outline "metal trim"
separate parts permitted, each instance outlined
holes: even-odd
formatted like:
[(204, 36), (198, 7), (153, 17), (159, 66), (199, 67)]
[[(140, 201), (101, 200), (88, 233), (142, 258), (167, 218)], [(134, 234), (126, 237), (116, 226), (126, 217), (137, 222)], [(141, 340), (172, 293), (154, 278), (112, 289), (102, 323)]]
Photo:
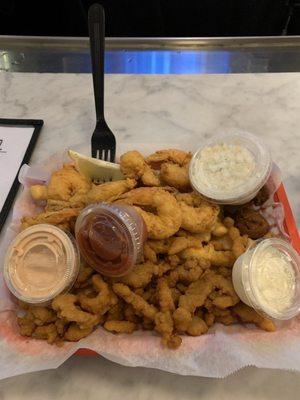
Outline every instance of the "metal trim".
[[(296, 47), (300, 46), (300, 36), (269, 36), (267, 37), (208, 37), (186, 38), (167, 38), (163, 37), (153, 38), (146, 38), (142, 37), (138, 38), (122, 38), (114, 37), (106, 38), (106, 50), (113, 50), (136, 49), (139, 50), (160, 49), (164, 50), (173, 49), (179, 50), (208, 49), (217, 49), (254, 48), (266, 47), (270, 48), (275, 47)], [(49, 48), (64, 49), (69, 48), (71, 43), (72, 51), (89, 48), (88, 37), (58, 37), (24, 36), (0, 36), (0, 45), (1, 49), (32, 48)]]

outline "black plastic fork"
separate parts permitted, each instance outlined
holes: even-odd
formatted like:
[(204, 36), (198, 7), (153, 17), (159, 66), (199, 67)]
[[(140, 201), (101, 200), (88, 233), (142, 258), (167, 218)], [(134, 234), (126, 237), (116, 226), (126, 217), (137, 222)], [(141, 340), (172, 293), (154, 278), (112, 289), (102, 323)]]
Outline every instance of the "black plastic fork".
[(92, 157), (112, 162), (115, 162), (116, 144), (115, 136), (106, 123), (104, 115), (104, 74), (105, 40), (105, 15), (103, 7), (99, 4), (94, 4), (89, 8), (88, 15), (88, 19), (92, 68), (94, 93), (96, 114), (96, 126), (91, 139)]

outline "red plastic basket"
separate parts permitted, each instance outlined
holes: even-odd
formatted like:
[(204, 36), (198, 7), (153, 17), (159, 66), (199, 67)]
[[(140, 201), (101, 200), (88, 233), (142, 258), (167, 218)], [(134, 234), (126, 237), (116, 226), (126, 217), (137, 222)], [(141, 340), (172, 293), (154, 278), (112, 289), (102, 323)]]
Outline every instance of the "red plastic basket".
[[(286, 232), (289, 236), (291, 240), (292, 245), (297, 251), (300, 255), (300, 238), (295, 219), (292, 212), (285, 190), (282, 183), (274, 196), (275, 201), (280, 202), (283, 206), (285, 215), (284, 224), (284, 228)], [(79, 349), (76, 353), (76, 355), (85, 356), (95, 356), (99, 354), (89, 349), (82, 348), (84, 349)]]

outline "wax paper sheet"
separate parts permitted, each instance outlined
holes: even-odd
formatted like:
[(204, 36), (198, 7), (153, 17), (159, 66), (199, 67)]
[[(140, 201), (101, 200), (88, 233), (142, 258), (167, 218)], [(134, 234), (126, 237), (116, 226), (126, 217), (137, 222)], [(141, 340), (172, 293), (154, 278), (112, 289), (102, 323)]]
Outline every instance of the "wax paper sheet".
[[(224, 377), (243, 367), (252, 365), (259, 367), (300, 370), (300, 318), (278, 324), (276, 332), (268, 333), (251, 326), (242, 326), (238, 325), (227, 327), (217, 324), (208, 334), (198, 337), (184, 337), (182, 345), (179, 349), (175, 351), (163, 348), (160, 343), (160, 338), (153, 332), (136, 332), (131, 335), (113, 335), (100, 327), (89, 336), (77, 343), (66, 343), (62, 348), (45, 342), (19, 336), (15, 315), (16, 306), (3, 282), (2, 273), (0, 269), (0, 379), (24, 373), (54, 368), (60, 365), (80, 348), (89, 348), (110, 360), (128, 366), (138, 366), (155, 368), (183, 375), (190, 375), (212, 377)], [(41, 165), (23, 168), (20, 174), (20, 180), (24, 186), (23, 190), (16, 201), (10, 223), (1, 238), (0, 249), (0, 265), (2, 269), (5, 252), (8, 245), (19, 229), (19, 220), (22, 215), (35, 214), (38, 210), (30, 198), (27, 188), (34, 183), (47, 181), (51, 172), (59, 167), (66, 158), (66, 152), (52, 156)], [(261, 211), (268, 219), (274, 231), (280, 231), (283, 219), (283, 209), (280, 204), (275, 204), (270, 201), (262, 207)], [(141, 142), (120, 147), (119, 154), (131, 147), (149, 153), (159, 148), (170, 147), (170, 144), (161, 143), (147, 144)], [(280, 182), (280, 171), (274, 166), (271, 180), (267, 183), (274, 193)], [(89, 154), (88, 146), (75, 146), (74, 149)], [(187, 148), (186, 143), (176, 141), (176, 147)]]

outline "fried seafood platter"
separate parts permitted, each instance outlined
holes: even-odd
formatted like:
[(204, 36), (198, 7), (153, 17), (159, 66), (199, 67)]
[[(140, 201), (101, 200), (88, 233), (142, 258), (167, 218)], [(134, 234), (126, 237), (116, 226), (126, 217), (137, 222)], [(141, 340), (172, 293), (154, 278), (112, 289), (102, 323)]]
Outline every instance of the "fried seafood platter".
[(77, 341), (89, 335), (99, 326), (114, 334), (130, 334), (138, 330), (152, 331), (161, 337), (161, 344), (173, 350), (180, 346), (185, 335), (196, 336), (206, 334), (216, 322), (224, 325), (251, 323), (266, 331), (275, 331), (274, 323), (258, 314), (255, 310), (242, 303), (235, 292), (232, 281), (232, 267), (237, 258), (246, 251), (252, 240), (270, 235), (269, 226), (266, 220), (248, 204), (240, 208), (231, 209), (211, 203), (191, 189), (188, 170), (192, 154), (179, 150), (159, 150), (147, 157), (136, 151), (129, 151), (121, 156), (120, 165), (124, 180), (96, 184), (80, 173), (72, 163), (65, 164), (51, 175), (47, 185), (33, 185), (30, 189), (32, 200), (43, 207), (43, 212), (34, 216), (24, 216), (21, 221), (21, 230), (40, 224), (51, 224), (74, 235), (75, 223), (80, 212), (89, 205), (100, 203), (129, 205), (142, 217), (148, 236), (143, 245), (142, 258), (126, 274), (116, 277), (102, 275), (82, 260), (79, 273), (74, 284), (70, 290), (56, 297), (47, 305), (32, 305), (19, 301), (20, 307), (23, 311), (18, 320), (20, 334), (60, 345), (65, 341)]

